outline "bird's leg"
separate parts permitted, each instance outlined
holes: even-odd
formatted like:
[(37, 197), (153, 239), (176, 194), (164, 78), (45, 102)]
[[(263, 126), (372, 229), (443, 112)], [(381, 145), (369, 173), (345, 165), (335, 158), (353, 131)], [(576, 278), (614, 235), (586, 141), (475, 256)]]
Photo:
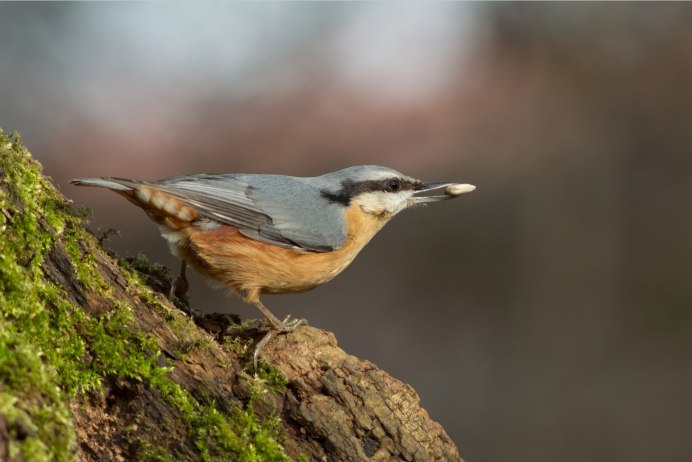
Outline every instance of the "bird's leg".
[(241, 293), (244, 300), (255, 305), (265, 316), (268, 320), (270, 325), (270, 330), (260, 341), (257, 345), (253, 357), (253, 363), (256, 370), (257, 368), (257, 362), (262, 349), (276, 333), (286, 333), (291, 332), (301, 325), (306, 323), (306, 319), (292, 319), (288, 315), (284, 321), (281, 321), (274, 315), (269, 310), (259, 299), (259, 290), (243, 291)]
[(271, 313), (258, 298), (255, 300), (251, 301), (265, 316), (268, 320), (273, 331), (285, 333), (292, 331), (299, 326), (306, 323), (306, 319), (292, 319), (290, 315), (285, 318), (284, 321), (281, 321)]
[(284, 321), (280, 321), (259, 299), (259, 290), (245, 290), (241, 291), (241, 295), (245, 302), (251, 303), (257, 307), (267, 319), (272, 330), (279, 332), (291, 332), (297, 327), (307, 322), (305, 319), (293, 319), (289, 316), (286, 317)]
[(176, 297), (185, 303), (187, 303), (187, 293), (189, 286), (186, 276), (186, 265), (185, 261), (182, 261), (180, 272), (178, 276), (173, 280), (171, 288), (168, 296), (169, 300), (173, 300), (174, 297)]

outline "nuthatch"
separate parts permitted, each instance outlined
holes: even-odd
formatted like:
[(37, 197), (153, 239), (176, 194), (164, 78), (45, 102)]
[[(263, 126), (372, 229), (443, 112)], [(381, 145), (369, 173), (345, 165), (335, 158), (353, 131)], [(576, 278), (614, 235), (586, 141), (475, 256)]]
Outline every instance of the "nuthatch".
[(302, 293), (329, 281), (347, 267), (359, 252), (394, 215), (413, 205), (452, 198), (475, 189), (473, 185), (449, 183), (424, 183), (389, 168), (378, 166), (355, 166), (316, 177), (246, 174), (201, 174), (177, 176), (153, 182), (116, 178), (74, 179), (71, 184), (109, 188), (143, 209), (152, 220), (157, 223), (173, 254), (182, 259), (181, 274), (176, 278), (171, 295), (177, 286), (186, 285), (185, 270), (187, 263), (203, 274), (232, 288), (247, 302), (254, 304), (270, 322), (271, 330), (258, 344), (254, 356), (255, 364), (262, 348), (275, 332), (290, 332), (305, 321), (301, 319), (279, 321), (260, 301), (260, 294)]

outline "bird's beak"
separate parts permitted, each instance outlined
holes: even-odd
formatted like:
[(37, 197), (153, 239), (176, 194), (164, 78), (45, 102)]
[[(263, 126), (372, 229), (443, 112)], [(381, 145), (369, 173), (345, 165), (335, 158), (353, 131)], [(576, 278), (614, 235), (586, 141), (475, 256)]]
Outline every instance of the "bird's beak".
[(476, 189), (474, 185), (443, 182), (429, 182), (423, 184), (423, 189), (417, 191), (412, 195), (416, 203), (420, 203), (435, 202), (454, 198), (462, 194), (470, 192)]

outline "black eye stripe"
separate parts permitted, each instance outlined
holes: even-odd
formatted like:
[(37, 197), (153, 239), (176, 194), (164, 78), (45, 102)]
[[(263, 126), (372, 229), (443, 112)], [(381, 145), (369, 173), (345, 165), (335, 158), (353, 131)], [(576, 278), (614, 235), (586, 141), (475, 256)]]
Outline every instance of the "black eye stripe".
[(388, 179), (376, 180), (371, 180), (359, 182), (343, 182), (344, 190), (350, 192), (352, 197), (363, 192), (386, 191), (391, 191), (391, 183), (395, 181), (399, 183), (398, 190), (415, 190), (418, 182), (408, 180), (399, 178), (386, 178)]
[[(321, 195), (330, 201), (348, 206), (352, 198), (362, 193), (379, 191), (392, 192), (396, 192), (410, 190), (419, 190), (424, 187), (421, 181), (394, 177), (395, 178), (387, 178), (380, 180), (368, 180), (359, 182), (345, 181), (342, 184), (342, 189), (336, 193), (325, 190), (321, 191)], [(398, 183), (398, 187), (393, 187), (394, 182)]]

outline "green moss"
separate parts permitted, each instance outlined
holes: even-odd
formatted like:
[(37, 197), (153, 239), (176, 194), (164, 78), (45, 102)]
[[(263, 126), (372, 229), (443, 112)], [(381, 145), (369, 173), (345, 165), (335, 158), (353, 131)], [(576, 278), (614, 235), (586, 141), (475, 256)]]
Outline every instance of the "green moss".
[[(260, 357), (258, 361), (258, 366), (255, 370), (253, 362), (254, 348), (251, 348), (247, 341), (243, 340), (238, 337), (233, 338), (228, 338), (223, 345), (223, 348), (235, 355), (239, 356), (245, 365), (243, 372), (249, 377), (253, 377), (262, 387), (275, 392), (280, 393), (284, 392), (288, 384), (288, 380), (283, 375), (280, 371)], [(249, 322), (239, 325), (239, 330)]]
[(141, 462), (174, 462), (175, 460), (162, 448), (155, 446), (143, 439), (139, 438), (137, 441), (139, 448), (137, 460)]
[(150, 262), (146, 256), (140, 253), (134, 257), (125, 259), (122, 263), (129, 268), (141, 274), (151, 275), (156, 277), (161, 280), (170, 280), (171, 278), (169, 270), (166, 266), (156, 263)]
[[(2, 412), (10, 427), (10, 449), (18, 458), (31, 461), (56, 460), (72, 460), (75, 437), (68, 405), (69, 389), (63, 382), (60, 373), (82, 347), (75, 337), (60, 332), (66, 321), (62, 313), (65, 303), (59, 300), (60, 289), (46, 280), (40, 267), (45, 257), (67, 225), (57, 204), (61, 202), (55, 190), (42, 176), (39, 167), (21, 146), (19, 135), (6, 136), (0, 131), (0, 244), (0, 314), (2, 318), (0, 333), (0, 377), (3, 391)], [(75, 378), (73, 370), (65, 374), (70, 383)], [(52, 304), (56, 309), (47, 310)]]
[[(277, 418), (259, 419), (253, 411), (253, 399), (244, 409), (239, 407), (230, 417), (219, 413), (212, 402), (201, 402), (169, 378), (170, 368), (161, 366), (161, 351), (155, 339), (139, 330), (130, 307), (114, 297), (111, 289), (98, 274), (95, 256), (96, 240), (84, 230), (87, 213), (73, 211), (50, 183), (42, 176), (40, 167), (23, 147), (17, 134), (5, 135), (0, 129), (0, 414), (7, 423), (10, 435), (9, 448), (12, 456), (27, 461), (73, 461), (75, 454), (75, 436), (69, 402), (80, 394), (90, 391), (102, 392), (103, 379), (113, 376), (144, 382), (157, 391), (182, 415), (203, 460), (275, 461), (290, 460), (283, 451)], [(106, 299), (113, 308), (100, 315), (90, 314), (71, 302), (64, 289), (44, 275), (43, 263), (60, 244), (70, 256), (77, 281), (85, 294), (93, 293)], [(130, 291), (139, 295), (141, 300), (158, 310), (181, 337), (194, 332), (194, 325), (187, 316), (164, 305), (131, 269), (125, 271)], [(143, 442), (144, 454), (150, 460), (170, 460), (162, 450)], [(265, 382), (269, 384), (281, 383), (272, 370), (267, 368)]]
[[(285, 390), (288, 384), (287, 380), (280, 371), (267, 362), (260, 358), (258, 362), (258, 370), (254, 371), (256, 377), (269, 389), (277, 392), (281, 392)], [(252, 361), (248, 361), (248, 366), (246, 366), (246, 370), (253, 368)]]
[[(163, 380), (155, 385), (167, 400), (181, 411), (187, 421), (198, 450), (205, 461), (222, 460), (235, 460), (243, 462), (282, 461), (292, 460), (286, 456), (280, 443), (281, 435), (277, 418), (260, 419), (254, 414), (252, 397), (245, 408), (236, 408), (230, 418), (218, 412), (213, 403), (201, 405), (186, 391), (169, 380)], [(212, 456), (210, 447), (214, 447), (219, 456)]]

